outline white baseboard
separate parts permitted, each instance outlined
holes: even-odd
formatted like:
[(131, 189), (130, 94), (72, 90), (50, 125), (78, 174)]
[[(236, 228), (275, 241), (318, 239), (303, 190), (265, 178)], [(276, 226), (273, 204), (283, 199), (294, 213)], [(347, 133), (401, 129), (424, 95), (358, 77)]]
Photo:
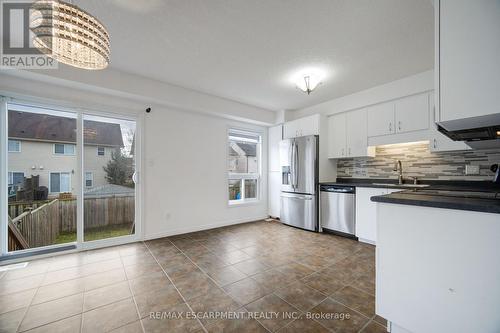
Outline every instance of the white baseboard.
[(269, 216), (265, 215), (249, 218), (239, 219), (221, 222), (211, 224), (207, 224), (198, 226), (183, 228), (174, 229), (152, 234), (147, 234), (144, 236), (144, 240), (149, 240), (166, 237), (178, 235), (187, 233), (200, 231), (222, 227), (232, 225), (240, 224), (245, 223), (262, 220), (266, 219)]
[(362, 238), (358, 238), (358, 241), (361, 242), (373, 245), (376, 245), (376, 242), (374, 241)]

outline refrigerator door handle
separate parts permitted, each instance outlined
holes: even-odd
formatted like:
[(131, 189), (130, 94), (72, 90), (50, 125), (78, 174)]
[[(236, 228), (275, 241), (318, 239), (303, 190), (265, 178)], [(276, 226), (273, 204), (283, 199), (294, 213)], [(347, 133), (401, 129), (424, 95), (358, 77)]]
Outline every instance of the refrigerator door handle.
[(290, 169), (291, 173), (291, 185), (294, 190), (295, 188), (295, 173), (296, 175), (295, 168), (295, 143), (296, 142), (292, 141), (291, 148), (291, 157), (290, 161), (291, 167)]
[(299, 144), (295, 143), (295, 153), (294, 170), (294, 182), (295, 188), (298, 188), (298, 176), (299, 160), (298, 161), (299, 154), (298, 149), (298, 145)]
[(303, 196), (291, 195), (281, 194), (281, 197), (286, 198), (288, 198), (300, 200), (311, 200), (314, 199), (310, 196)]

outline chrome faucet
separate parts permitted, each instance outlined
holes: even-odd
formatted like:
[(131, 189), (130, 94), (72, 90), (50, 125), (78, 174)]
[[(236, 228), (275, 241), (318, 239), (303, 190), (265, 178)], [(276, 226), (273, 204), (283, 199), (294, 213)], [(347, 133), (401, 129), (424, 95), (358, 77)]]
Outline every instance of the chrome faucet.
[(400, 160), (399, 160), (395, 163), (393, 171), (399, 172), (398, 177), (398, 184), (401, 185), (403, 184), (403, 175), (402, 164)]

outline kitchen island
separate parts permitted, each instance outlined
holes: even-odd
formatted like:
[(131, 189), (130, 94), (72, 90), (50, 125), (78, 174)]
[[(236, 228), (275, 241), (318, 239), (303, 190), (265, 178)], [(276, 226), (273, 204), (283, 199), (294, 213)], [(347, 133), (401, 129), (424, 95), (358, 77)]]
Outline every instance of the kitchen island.
[(371, 198), (377, 205), (376, 294), (376, 313), (389, 321), (392, 332), (500, 332), (500, 213), (500, 199), (494, 195), (487, 199), (453, 196), (444, 196), (438, 193), (417, 194), (409, 192), (400, 192)]

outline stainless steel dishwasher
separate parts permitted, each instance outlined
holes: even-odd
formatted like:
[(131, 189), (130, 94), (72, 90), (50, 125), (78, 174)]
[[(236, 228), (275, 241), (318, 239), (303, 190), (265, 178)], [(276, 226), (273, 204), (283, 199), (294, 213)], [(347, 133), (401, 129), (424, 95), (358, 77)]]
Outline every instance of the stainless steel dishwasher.
[(325, 231), (329, 231), (350, 237), (355, 237), (355, 187), (332, 185), (320, 185), (320, 227)]

